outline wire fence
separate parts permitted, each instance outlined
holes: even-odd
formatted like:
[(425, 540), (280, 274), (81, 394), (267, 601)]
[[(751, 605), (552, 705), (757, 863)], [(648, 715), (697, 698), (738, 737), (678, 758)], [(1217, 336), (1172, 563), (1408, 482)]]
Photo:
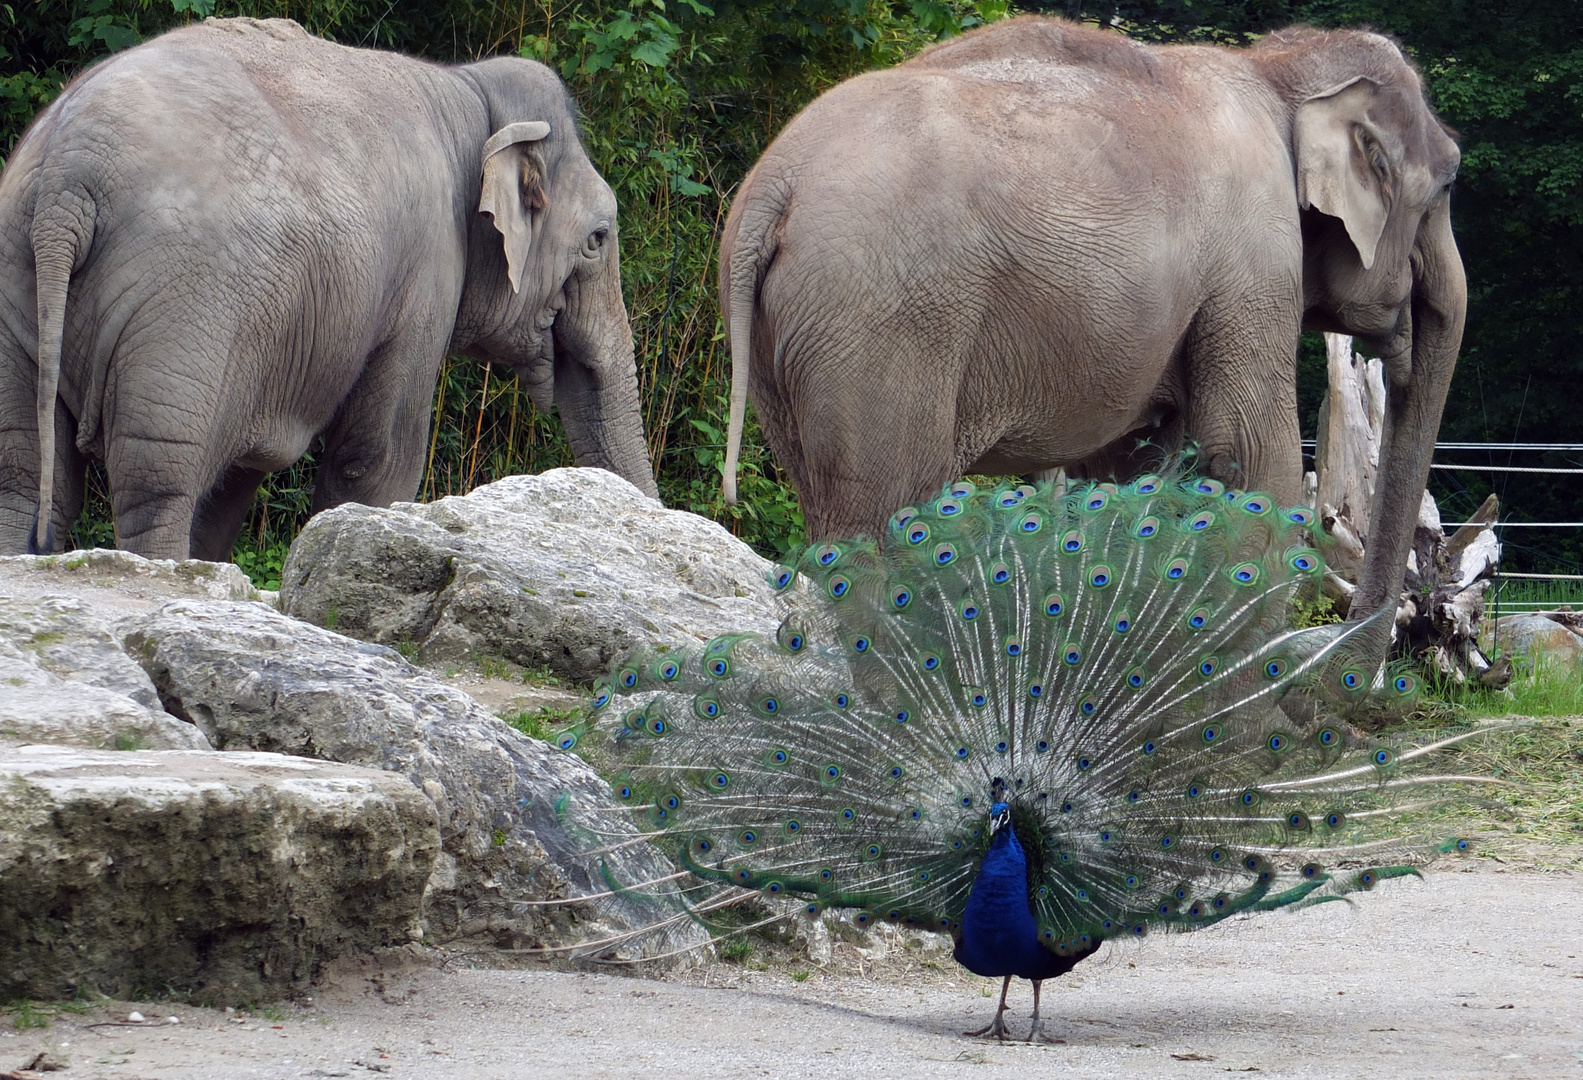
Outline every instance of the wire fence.
[[(1503, 609), (1511, 613), (1534, 614), (1553, 614), (1572, 610), (1567, 601), (1551, 599), (1507, 599), (1503, 597), (1506, 581), (1567, 583), (1583, 581), (1583, 574), (1553, 573), (1502, 572), (1497, 565), (1491, 605), (1497, 618)], [(1479, 451), (1511, 455), (1520, 452), (1546, 452), (1583, 453), (1583, 443), (1463, 442), (1436, 442), (1436, 451)], [(1430, 467), (1434, 471), (1503, 474), (1583, 475), (1583, 467), (1569, 468), (1435, 462)], [(1511, 528), (1537, 529), (1583, 529), (1583, 521), (1546, 522), (1499, 520), (1492, 525), (1499, 541), (1504, 530)], [(1442, 527), (1449, 531), (1481, 522), (1446, 522)], [(1304, 452), (1311, 455), (1316, 445), (1315, 440), (1303, 440)], [(1579, 588), (1579, 600), (1583, 602), (1583, 588)], [(1557, 592), (1569, 589), (1566, 585), (1560, 585)]]
[[(1572, 609), (1554, 597), (1564, 592), (1583, 592), (1565, 583), (1583, 582), (1583, 574), (1558, 573), (1503, 572), (1497, 564), (1491, 601), (1492, 613), (1498, 621), (1503, 610), (1512, 614), (1549, 615)], [(1445, 472), (1472, 473), (1583, 476), (1583, 468), (1519, 466), (1510, 464), (1511, 456), (1518, 452), (1583, 452), (1583, 444), (1557, 443), (1487, 443), (1436, 443), (1436, 450), (1502, 452), (1507, 455), (1507, 464), (1478, 464), (1433, 462), (1430, 469)], [(1562, 521), (1546, 522), (1499, 520), (1492, 525), (1499, 541), (1505, 529), (1583, 529), (1583, 521)], [(1554, 583), (1550, 598), (1534, 599), (1535, 592), (1518, 593), (1531, 598), (1519, 599), (1507, 597), (1507, 581), (1522, 584)], [(1446, 529), (1462, 528), (1471, 522), (1447, 523)]]

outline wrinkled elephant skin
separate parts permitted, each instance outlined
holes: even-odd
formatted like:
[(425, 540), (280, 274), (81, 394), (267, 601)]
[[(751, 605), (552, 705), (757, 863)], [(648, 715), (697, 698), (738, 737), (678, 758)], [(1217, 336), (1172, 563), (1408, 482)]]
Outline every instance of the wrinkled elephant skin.
[(581, 464), (605, 467), (655, 493), (641, 426), (631, 337), (620, 289), (614, 196), (581, 148), (565, 87), (546, 66), (510, 57), (451, 67), (315, 39), (289, 20), (211, 20), (166, 34), (97, 65), (75, 80), (20, 140), (0, 181), (0, 553), (58, 549), (82, 504), (85, 460), (106, 462), (119, 545), (149, 557), (226, 559), (264, 475), (294, 463), (322, 436), (313, 509), (354, 501), (382, 505), (414, 496), (422, 473), (435, 379), (448, 350), (515, 370), (540, 408), (559, 407)]
[(1087, 476), (1141, 472), (1140, 437), (1168, 447), (1190, 436), (1202, 449), (1197, 465), (1236, 488), (1265, 490), (1288, 506), (1301, 500), (1294, 355), (1301, 328), (1349, 332), (1382, 351), (1389, 374), (1388, 416), (1368, 564), (1353, 611), (1366, 613), (1396, 594), (1462, 329), (1467, 288), (1449, 222), (1448, 191), (1460, 158), (1455, 142), (1426, 105), (1419, 76), (1394, 43), (1368, 32), (1298, 29), (1269, 35), (1249, 50), (1139, 44), (1113, 32), (1023, 17), (935, 46), (898, 68), (857, 77), (824, 94), (786, 127), (743, 184), (723, 233), (720, 282), (733, 356), (733, 409), (726, 476), (731, 499), (745, 397), (750, 393), (773, 451), (799, 490), (812, 538), (883, 533), (889, 514), (964, 473), (1015, 473), (1064, 466)]

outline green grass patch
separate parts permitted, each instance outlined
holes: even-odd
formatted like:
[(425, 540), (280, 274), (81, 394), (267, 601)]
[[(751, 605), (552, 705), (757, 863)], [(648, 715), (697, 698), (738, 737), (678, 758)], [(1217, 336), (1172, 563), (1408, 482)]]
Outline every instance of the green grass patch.
[(524, 684), (541, 687), (552, 686), (564, 686), (569, 685), (547, 664), (542, 664), (537, 666), (520, 668), (520, 678)]
[(256, 589), (271, 591), (279, 591), (281, 587), (281, 570), (289, 548), (289, 542), (281, 537), (256, 546), (239, 543), (233, 553), (233, 561), (249, 578)]
[(1541, 865), (1583, 865), (1583, 717), (1535, 719), (1489, 735), (1453, 752), (1456, 771), (1491, 776), (1514, 785), (1490, 791), (1485, 799), (1461, 803), (1450, 816), (1467, 822), (1472, 831), (1490, 831), (1509, 834), (1486, 843), (1486, 851), (1501, 858), (1528, 858)]
[(19, 999), (0, 1007), (0, 1013), (10, 1014), (14, 1027), (18, 1030), (50, 1028), (52, 1020), (63, 1013), (84, 1014), (97, 1007), (98, 1003), (88, 1000), (89, 995), (80, 990), (74, 998), (66, 1001), (40, 1002), (27, 999)]
[(476, 658), (479, 674), (487, 678), (494, 678), (512, 681), (516, 681), (520, 676), (522, 670), (519, 666), (506, 659), (501, 655), (483, 655)]
[(755, 949), (754, 943), (741, 936), (737, 936), (724, 940), (716, 940), (716, 951), (722, 960), (743, 963), (751, 956)]
[(527, 736), (544, 741), (549, 741), (553, 735), (582, 717), (581, 707), (567, 708), (546, 707), (535, 710), (519, 710), (502, 714), (500, 718), (510, 726)]
[(1442, 720), (1512, 716), (1545, 717), (1583, 717), (1583, 673), (1573, 666), (1538, 655), (1530, 662), (1515, 660), (1513, 679), (1505, 690), (1496, 690), (1471, 682), (1461, 685), (1442, 680), (1432, 682), (1422, 704), (1422, 712)]
[(1490, 837), (1481, 849), (1499, 858), (1529, 861), (1541, 866), (1583, 866), (1583, 678), (1574, 668), (1539, 657), (1529, 672), (1519, 669), (1507, 690), (1497, 691), (1474, 684), (1455, 686), (1445, 683), (1432, 685), (1403, 729), (1420, 733), (1454, 724), (1490, 720), (1510, 720), (1510, 725), (1448, 751), (1448, 772), (1493, 777), (1511, 786), (1489, 787), (1444, 807), (1433, 820), (1446, 823), (1448, 834), (1463, 832)]
[(5, 1007), (4, 1011), (11, 1016), (14, 1027), (19, 1030), (48, 1028), (57, 1010), (50, 1006), (36, 1003), (26, 999), (20, 999)]

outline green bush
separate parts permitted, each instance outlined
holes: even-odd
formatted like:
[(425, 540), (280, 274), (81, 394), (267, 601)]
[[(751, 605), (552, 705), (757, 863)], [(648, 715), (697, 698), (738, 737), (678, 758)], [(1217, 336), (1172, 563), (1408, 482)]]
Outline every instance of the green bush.
[[(866, 68), (893, 63), (929, 42), (1006, 13), (1005, 0), (918, 0), (909, 7), (870, 0), (778, 0), (711, 7), (697, 0), (578, 0), (566, 6), (529, 8), (469, 0), (424, 5), (352, 0), (332, 5), (212, 0), (41, 0), (1, 11), (11, 19), (4, 54), (23, 61), (24, 72), (0, 80), (0, 146), (10, 149), (28, 118), (58, 92), (67, 74), (162, 30), (203, 15), (292, 16), (316, 33), (350, 44), (375, 44), (449, 61), (510, 52), (544, 61), (562, 73), (583, 110), (583, 143), (618, 196), (625, 298), (633, 326), (646, 433), (665, 503), (712, 517), (767, 555), (786, 553), (802, 545), (804, 533), (796, 496), (772, 461), (754, 424), (747, 425), (738, 505), (726, 507), (719, 494), (729, 370), (715, 291), (715, 246), (729, 194), (780, 124), (826, 87)], [(420, 500), (464, 493), (499, 477), (574, 463), (559, 422), (535, 409), (513, 377), (460, 358), (448, 358), (439, 380)], [(314, 476), (312, 456), (265, 481), (233, 556), (259, 587), (277, 588), (282, 555), (308, 515)], [(84, 511), (72, 534), (78, 547), (114, 543), (104, 473), (95, 469)]]
[[(729, 197), (777, 129), (820, 91), (863, 70), (895, 63), (932, 41), (1008, 14), (1007, 0), (576, 0), (509, 5), (497, 0), (28, 0), (0, 6), (0, 152), (8, 153), (28, 121), (77, 71), (139, 40), (205, 15), (295, 18), (311, 31), (348, 44), (391, 48), (448, 62), (511, 53), (541, 59), (562, 74), (581, 106), (587, 150), (618, 195), (624, 283), (636, 344), (645, 426), (662, 496), (669, 504), (712, 516), (770, 556), (795, 548), (804, 535), (795, 497), (749, 419), (739, 505), (725, 508), (718, 495), (729, 366), (715, 296), (714, 249)], [(1328, 26), (1368, 23), (1403, 37), (1445, 118), (1461, 130), (1464, 162), (1452, 208), (1470, 279), (1468, 328), (1444, 426), (1447, 438), (1572, 440), (1577, 426), (1566, 388), (1576, 381), (1580, 281), (1575, 232), (1583, 218), (1583, 54), (1576, 46), (1583, 19), (1572, 0), (1539, 0), (1492, 15), (1474, 3), (1427, 4), (1380, 0), (1129, 0), (1087, 6), (1080, 0), (1019, 0), (1020, 7), (1087, 19), (1146, 40), (1243, 43), (1277, 25), (1305, 21)], [(529, 405), (513, 378), (453, 358), (440, 379), (422, 498), (458, 493), (503, 475), (571, 463), (560, 425)], [(275, 552), (301, 528), (311, 496), (312, 457), (266, 482), (236, 554), (260, 585), (272, 580)], [(1437, 472), (1436, 489), (1448, 514), (1468, 510), (1497, 484), (1506, 506), (1535, 520), (1578, 521), (1576, 486), (1550, 475), (1484, 476)], [(1576, 561), (1578, 530), (1528, 530), (1507, 540), (1509, 561), (1531, 568)], [(73, 535), (79, 546), (113, 542), (101, 476)], [(1309, 339), (1299, 365), (1304, 417), (1317, 406), (1323, 370), (1316, 344)], [(1573, 458), (1559, 453), (1520, 463), (1570, 465)]]

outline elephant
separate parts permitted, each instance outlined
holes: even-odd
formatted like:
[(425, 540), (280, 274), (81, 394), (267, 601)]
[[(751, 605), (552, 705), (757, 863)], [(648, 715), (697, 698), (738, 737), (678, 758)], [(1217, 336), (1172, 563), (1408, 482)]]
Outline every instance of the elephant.
[(1388, 401), (1367, 558), (1351, 610), (1371, 613), (1397, 597), (1463, 327), (1467, 284), (1449, 220), (1449, 191), (1461, 157), (1454, 137), (1427, 105), (1419, 74), (1393, 41), (1373, 33), (1300, 27), (1270, 34), (1248, 49), (1137, 43), (1118, 33), (1048, 18), (1018, 17), (931, 47), (896, 68), (860, 75), (824, 93), (787, 124), (743, 181), (722, 234), (718, 288), (733, 361), (725, 493), (731, 501), (747, 394), (775, 456), (799, 493), (811, 539), (883, 534), (890, 514), (968, 473), (1017, 474), (1063, 466), (1096, 479), (1137, 467), (1139, 441), (1167, 447), (1195, 440), (1198, 467), (1233, 488), (1261, 490), (1292, 508), (1303, 501), (1295, 358), (1302, 328), (1349, 333), (1378, 351), (1388, 375)]
[(558, 409), (578, 464), (607, 468), (656, 496), (641, 420), (632, 338), (621, 291), (615, 197), (583, 151), (567, 89), (545, 65), (512, 56), (447, 67), (396, 54), (341, 46), (311, 35), (291, 20), (206, 19), (121, 53), (81, 74), (30, 126), (0, 176), (0, 553), (57, 551), (82, 505), (87, 458), (105, 462), (119, 546), (146, 557), (227, 559), (263, 477), (296, 461), (321, 437), (312, 510), (352, 501), (381, 506), (416, 495), (425, 461), (432, 399), (442, 359), (451, 352), (514, 370), (537, 407)]

